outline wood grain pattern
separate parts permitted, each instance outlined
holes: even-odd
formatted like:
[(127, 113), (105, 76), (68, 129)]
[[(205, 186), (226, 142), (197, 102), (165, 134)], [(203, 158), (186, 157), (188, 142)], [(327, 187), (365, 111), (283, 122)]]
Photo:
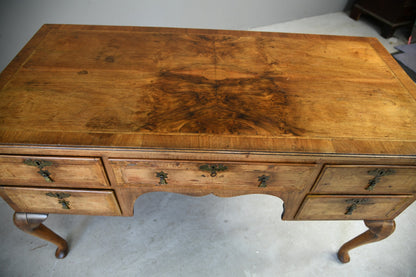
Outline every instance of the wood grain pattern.
[[(146, 192), (163, 191), (194, 196), (214, 195), (224, 197), (261, 193), (276, 196), (284, 201), (283, 220), (344, 219), (365, 219), (369, 231), (344, 245), (338, 255), (344, 262), (349, 259), (348, 249), (387, 237), (394, 229), (393, 219), (415, 200), (416, 136), (416, 86), (376, 39), (352, 37), (236, 31), (161, 28), (72, 25), (44, 25), (0, 76), (0, 195), (15, 211), (25, 213), (15, 220), (18, 227), (55, 243), (60, 247), (58, 258), (67, 254), (66, 242), (41, 224), (45, 215), (35, 215), (29, 220), (28, 213), (57, 213), (132, 216), (135, 200)], [(368, 172), (382, 168), (395, 171), (378, 179), (373, 191), (365, 189), (373, 175)], [(205, 164), (226, 166), (227, 170), (212, 176), (199, 167)], [(26, 162), (29, 158), (50, 161), (44, 168), (48, 174)], [(266, 186), (259, 187), (261, 175), (267, 177)], [(166, 180), (158, 179), (166, 173)]]
[[(396, 216), (411, 203), (415, 198), (411, 195), (402, 195), (398, 196), (388, 195), (367, 196), (359, 195), (308, 195), (302, 205), (295, 219), (306, 220), (359, 220), (363, 219), (376, 220), (383, 220), (392, 219)], [(357, 203), (355, 208), (351, 209), (354, 202)], [(349, 210), (351, 214), (347, 214)]]
[[(322, 175), (318, 181), (316, 186), (313, 190), (313, 193), (330, 194), (347, 194), (351, 193), (362, 194), (405, 194), (416, 193), (416, 167), (412, 166), (386, 166), (380, 165), (376, 166), (366, 165), (328, 165), (324, 167)], [(379, 177), (372, 190), (368, 190), (370, 183), (375, 177), (374, 170), (389, 170), (393, 171), (390, 175)]]
[[(104, 188), (109, 186), (102, 164), (99, 158), (84, 158), (62, 157), (32, 156), (6, 156), (0, 156), (0, 185), (35, 186), (64, 187), (75, 187)], [(48, 171), (53, 182), (47, 182), (39, 173), (39, 167), (24, 164), (28, 160), (46, 161), (52, 163), (42, 169)]]
[(40, 32), (0, 78), (0, 143), (54, 144), (202, 149), (221, 149), (318, 153), (401, 154), (416, 154), (416, 88), (374, 39), (362, 38), (292, 34), (162, 28), (138, 28), (101, 26), (47, 25)]
[[(41, 188), (19, 187), (10, 187), (0, 186), (0, 193), (9, 205), (17, 212), (44, 213), (72, 214), (99, 215), (103, 215), (112, 216), (121, 215), (117, 201), (113, 192), (108, 190), (86, 190), (64, 189)], [(47, 194), (55, 194), (58, 193), (64, 193), (68, 196), (64, 198), (67, 202), (65, 209), (57, 197), (51, 196)]]
[(119, 159), (127, 159), (188, 160), (253, 162), (288, 163), (324, 163), (344, 165), (348, 164), (365, 165), (385, 165), (389, 164), (394, 165), (404, 165), (402, 166), (416, 165), (416, 160), (414, 156), (384, 155), (335, 154), (303, 153), (284, 153), (265, 151), (202, 150), (194, 149), (179, 149), (169, 148), (165, 149), (126, 147), (115, 148), (111, 147), (59, 146), (49, 145), (45, 146), (39, 145), (0, 145), (0, 152), (6, 154), (39, 155), (80, 156), (78, 157), (92, 156), (104, 156), (108, 158)]

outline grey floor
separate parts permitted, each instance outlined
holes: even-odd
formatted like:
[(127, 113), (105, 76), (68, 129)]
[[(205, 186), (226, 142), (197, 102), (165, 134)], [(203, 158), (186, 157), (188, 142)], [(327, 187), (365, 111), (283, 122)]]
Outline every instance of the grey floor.
[[(197, 276), (347, 276), (416, 276), (416, 203), (396, 218), (397, 229), (387, 240), (361, 247), (351, 251), (351, 263), (342, 265), (336, 258), (336, 252), (343, 243), (366, 230), (362, 221), (281, 221), (282, 203), (280, 199), (266, 195), (249, 195), (230, 198), (218, 198), (211, 195), (200, 198), (168, 193), (157, 192), (143, 195), (135, 203), (135, 217), (97, 217), (62, 215), (51, 215), (45, 224), (68, 240), (71, 251), (64, 260), (54, 259), (55, 246), (20, 231), (12, 224), (13, 210), (0, 198), (0, 276)], [(390, 52), (394, 51), (393, 45), (404, 44), (403, 36), (386, 40), (378, 35), (376, 26), (367, 20), (353, 21), (342, 13), (331, 14), (263, 27), (255, 30), (369, 36), (378, 37)]]

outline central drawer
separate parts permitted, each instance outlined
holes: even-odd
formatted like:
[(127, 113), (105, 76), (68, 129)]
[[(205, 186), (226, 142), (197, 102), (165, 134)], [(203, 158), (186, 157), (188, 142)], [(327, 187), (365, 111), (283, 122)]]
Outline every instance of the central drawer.
[(266, 190), (271, 189), (275, 191), (296, 191), (303, 190), (308, 183), (310, 182), (316, 166), (315, 164), (294, 164), (260, 163), (226, 162), (198, 161), (180, 161), (124, 159), (110, 159), (110, 164), (113, 169), (118, 186), (129, 186), (152, 187), (162, 186), (167, 187), (181, 187), (198, 186), (202, 188), (234, 189), (238, 188), (245, 189)]

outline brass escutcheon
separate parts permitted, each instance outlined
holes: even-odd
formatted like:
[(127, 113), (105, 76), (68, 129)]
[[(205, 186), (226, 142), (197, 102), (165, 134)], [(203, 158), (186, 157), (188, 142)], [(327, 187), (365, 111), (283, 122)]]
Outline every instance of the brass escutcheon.
[(209, 171), (211, 177), (215, 177), (217, 176), (217, 172), (222, 171), (224, 171), (228, 169), (227, 166), (225, 166), (221, 164), (217, 164), (209, 165), (211, 164), (207, 164), (200, 166), (199, 169), (205, 171)]
[(24, 164), (31, 166), (34, 166), (39, 168), (40, 169), (41, 169), (46, 166), (51, 166), (52, 164), (52, 162), (51, 161), (39, 160), (26, 159), (24, 162)]

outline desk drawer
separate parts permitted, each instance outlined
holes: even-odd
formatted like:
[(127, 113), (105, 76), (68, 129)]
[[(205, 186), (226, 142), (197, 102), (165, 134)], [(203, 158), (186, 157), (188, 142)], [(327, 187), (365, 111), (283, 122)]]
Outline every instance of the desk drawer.
[(416, 193), (416, 166), (369, 166), (347, 165), (326, 165), (324, 168), (322, 173), (313, 192), (315, 193), (330, 194), (336, 193), (349, 194), (401, 194)]
[(199, 186), (202, 188), (217, 188), (221, 189), (236, 188), (260, 190), (280, 190), (284, 191), (291, 190), (298, 191), (304, 189), (305, 185), (310, 182), (316, 165), (312, 164), (278, 164), (223, 162), (183, 161), (145, 160), (124, 160), (110, 159), (110, 163), (115, 173), (117, 184), (123, 186), (129, 186), (152, 187), (158, 186), (169, 187), (180, 187)]
[(109, 187), (100, 158), (84, 158), (62, 157), (44, 157), (40, 156), (36, 157), (30, 156), (0, 156), (0, 185), (17, 186), (37, 186), (60, 187)]
[(374, 220), (382, 220), (393, 219), (413, 201), (413, 196), (409, 196), (405, 195), (401, 196), (371, 196), (359, 195), (355, 196), (337, 195), (308, 195), (301, 207), (295, 219), (308, 220), (322, 220), (326, 219), (333, 220), (338, 220), (355, 219), (359, 220), (363, 219)]
[(30, 188), (26, 187), (0, 187), (0, 193), (3, 197), (16, 212), (47, 213), (78, 214), (99, 215), (104, 215), (113, 216), (121, 214), (116, 198), (113, 192), (108, 190), (84, 190), (62, 189)]

